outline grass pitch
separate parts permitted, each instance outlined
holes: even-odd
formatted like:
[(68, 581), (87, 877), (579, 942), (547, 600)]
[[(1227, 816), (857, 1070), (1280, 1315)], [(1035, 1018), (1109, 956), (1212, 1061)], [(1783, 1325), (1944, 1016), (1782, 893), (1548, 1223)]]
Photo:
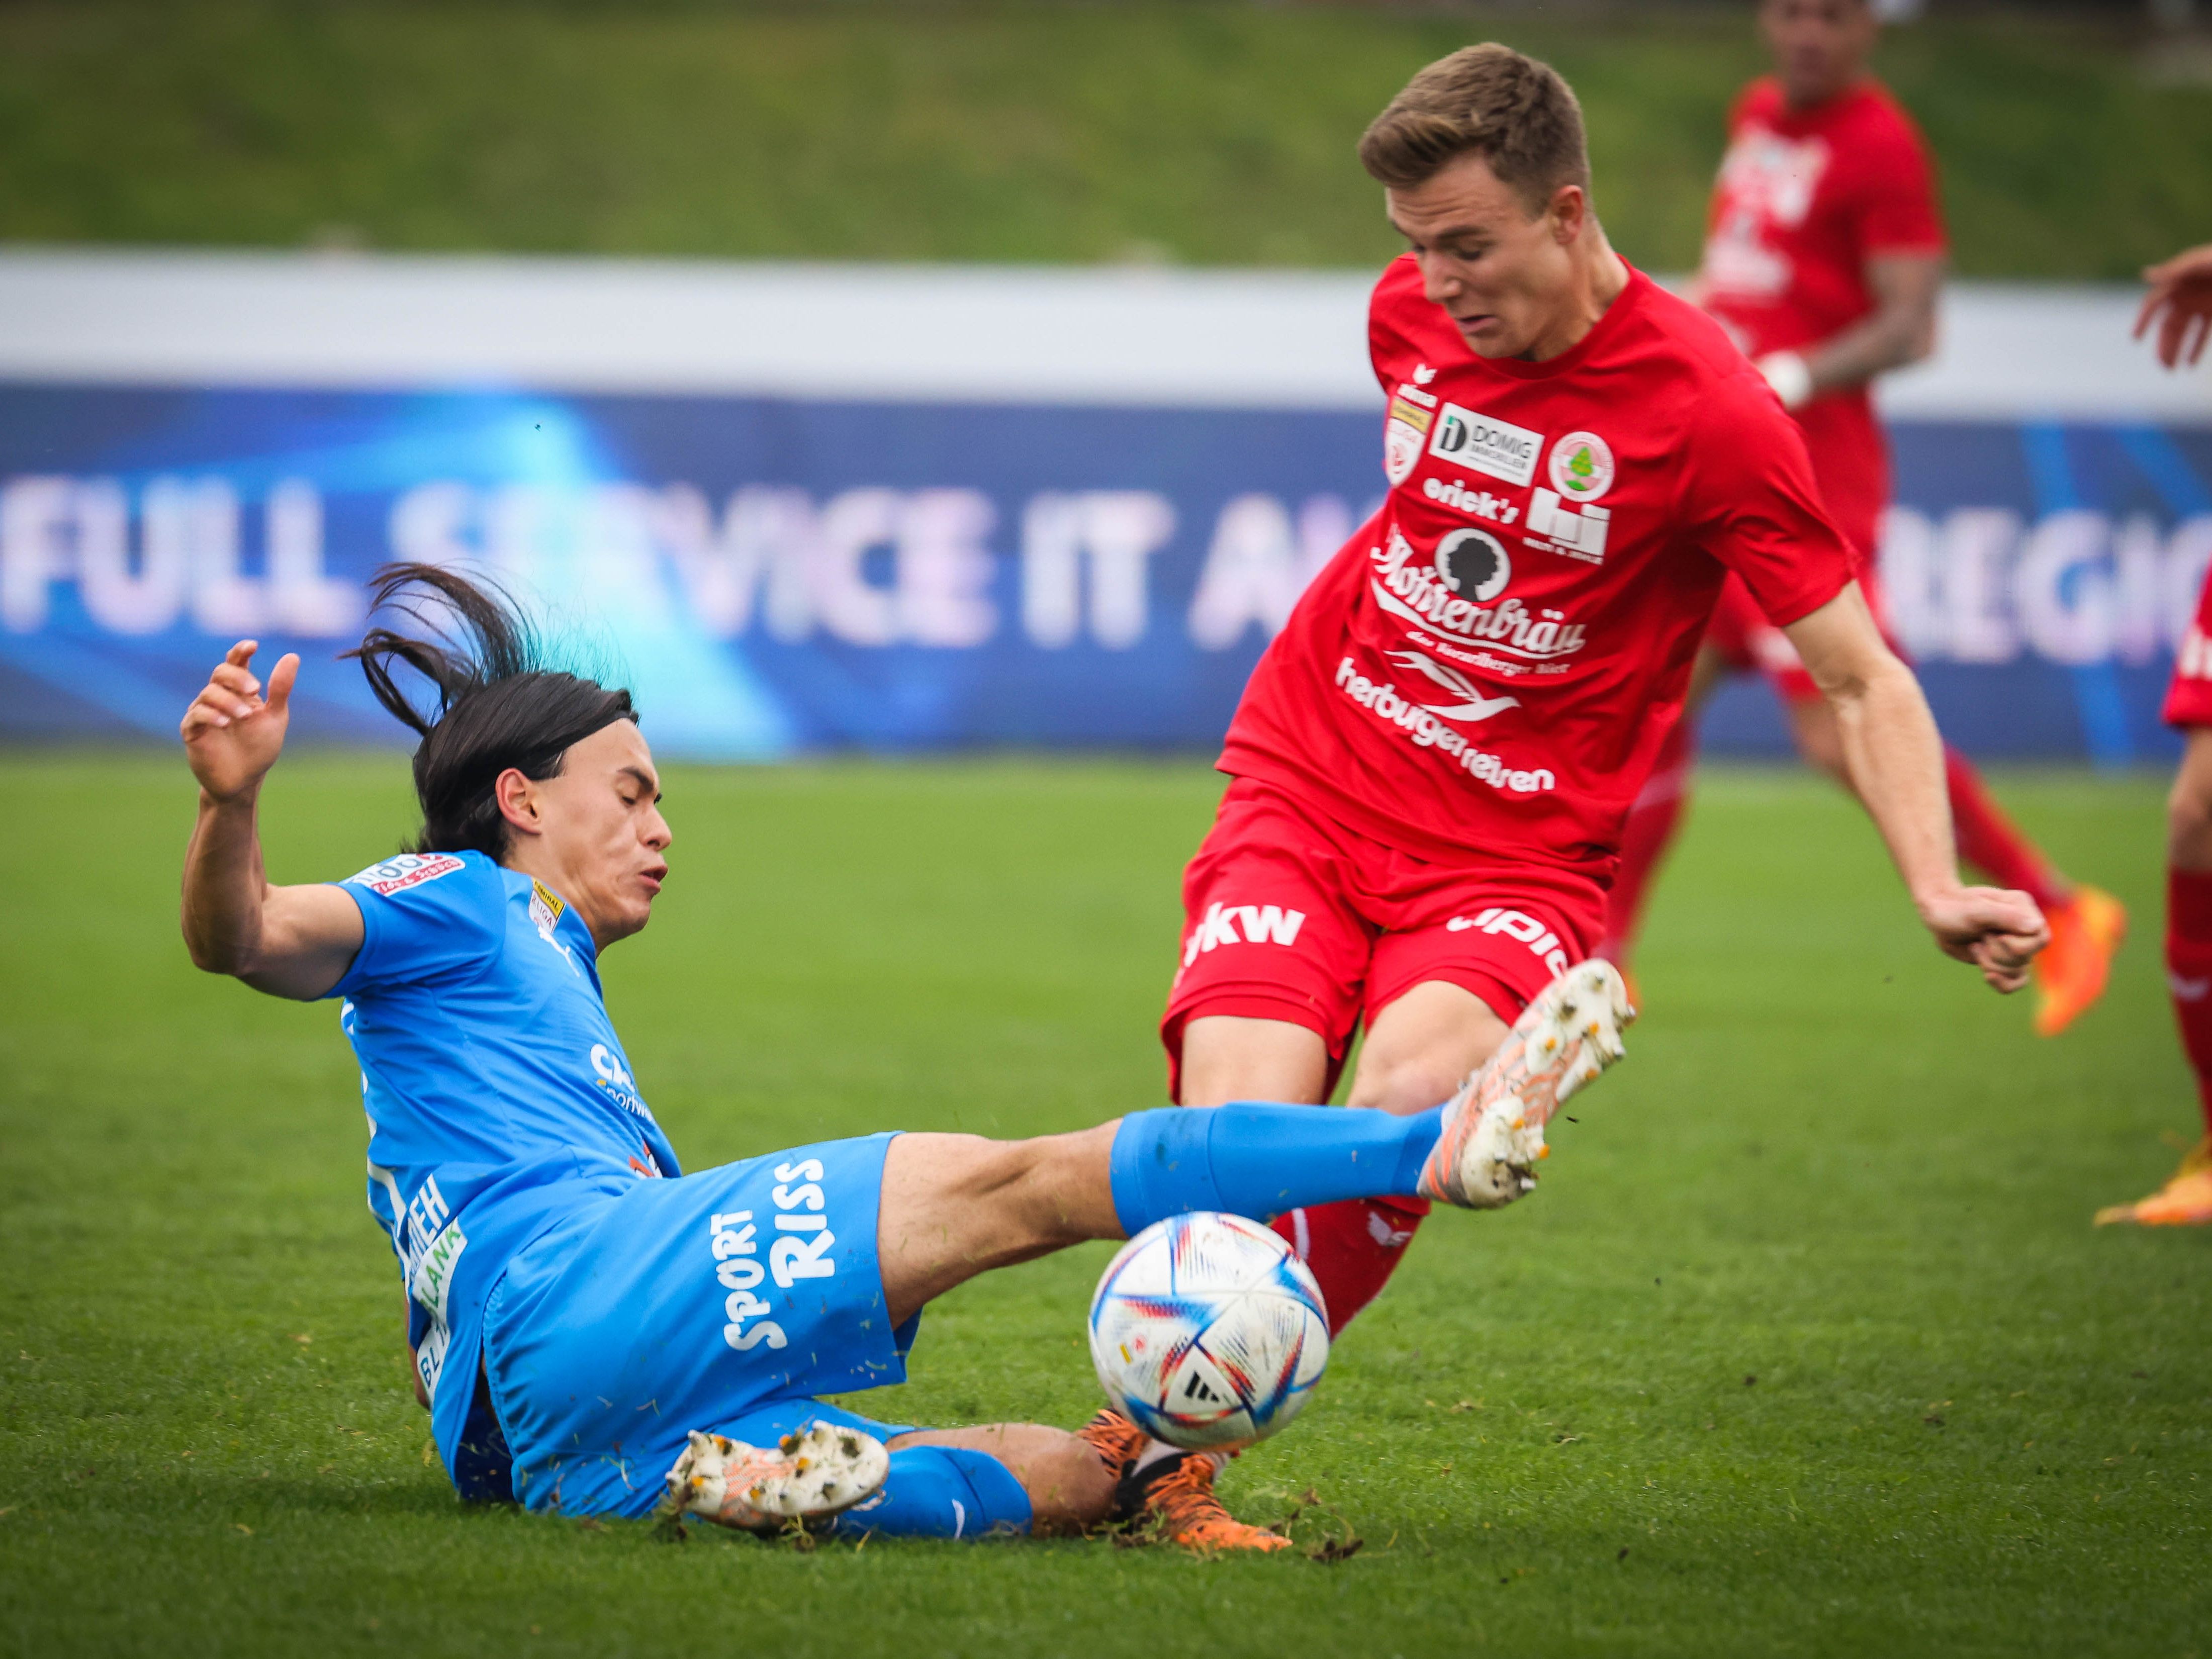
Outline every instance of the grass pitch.
[[(13, 817), (0, 886), (0, 1650), (11, 1654), (1123, 1653), (2192, 1653), (2207, 1645), (2212, 1237), (2092, 1231), (2090, 1211), (2153, 1186), (2194, 1116), (2159, 983), (2159, 793), (2154, 781), (2015, 777), (2003, 792), (2062, 860), (2124, 895), (2138, 921), (2108, 1003), (2052, 1044), (1924, 944), (1862, 821), (1826, 788), (1791, 773), (1709, 775), (1653, 918), (1631, 1060), (1578, 1105), (1534, 1199), (1498, 1216), (1438, 1216), (1387, 1297), (1346, 1338), (1311, 1412), (1226, 1477), (1232, 1503), (1265, 1519), (1310, 1486), (1367, 1541), (1352, 1561), (1200, 1560), (1096, 1543), (780, 1547), (459, 1506), (432, 1462), (403, 1364), (397, 1274), (361, 1200), (363, 1123), (333, 1008), (281, 1005), (190, 969), (172, 920), (191, 787), (173, 757), (0, 758)], [(609, 957), (609, 994), (644, 1089), (690, 1166), (888, 1124), (1020, 1133), (1080, 1126), (1160, 1097), (1152, 1025), (1173, 955), (1177, 869), (1207, 823), (1218, 781), (1198, 765), (1005, 763), (672, 772), (675, 877), (653, 929)], [(975, 1283), (932, 1311), (906, 1388), (866, 1403), (893, 1419), (1079, 1420), (1096, 1403), (1079, 1334), (1102, 1245)], [(398, 762), (332, 757), (286, 762), (266, 801), (276, 879), (340, 876), (389, 851), (410, 819)]]

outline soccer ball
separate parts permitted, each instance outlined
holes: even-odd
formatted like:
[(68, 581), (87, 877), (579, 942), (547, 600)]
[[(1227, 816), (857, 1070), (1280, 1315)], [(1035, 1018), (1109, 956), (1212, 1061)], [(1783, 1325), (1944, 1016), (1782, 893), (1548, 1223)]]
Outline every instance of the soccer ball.
[(1261, 1440), (1281, 1430), (1302, 1410), (1325, 1369), (1330, 1340), (1322, 1297), (1310, 1271), (1276, 1233), (1243, 1217), (1202, 1211), (1171, 1217), (1145, 1229), (1118, 1251), (1100, 1280), (1090, 1311), (1090, 1341), (1095, 1369), (1109, 1402), (1156, 1438), (1190, 1450), (1229, 1448)]

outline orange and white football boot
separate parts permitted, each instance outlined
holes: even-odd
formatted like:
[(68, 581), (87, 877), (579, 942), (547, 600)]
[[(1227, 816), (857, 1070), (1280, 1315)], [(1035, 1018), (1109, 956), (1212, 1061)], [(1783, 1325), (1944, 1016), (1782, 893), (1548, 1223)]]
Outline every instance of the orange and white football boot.
[(2095, 1217), (2096, 1224), (2130, 1224), (2142, 1225), (2212, 1225), (2212, 1133), (2208, 1133), (2183, 1159), (2174, 1176), (2157, 1192), (2142, 1200), (2100, 1210)]
[(1115, 1515), (1136, 1536), (1152, 1535), (1200, 1553), (1245, 1551), (1270, 1552), (1293, 1548), (1292, 1540), (1275, 1532), (1238, 1521), (1223, 1506), (1214, 1491), (1218, 1454), (1173, 1451), (1137, 1470), (1137, 1460), (1155, 1443), (1121, 1413), (1109, 1409), (1099, 1412), (1077, 1432), (1095, 1449), (1116, 1478)]
[(1445, 1106), (1443, 1132), (1420, 1171), (1418, 1184), (1421, 1196), (1465, 1208), (1497, 1208), (1510, 1203), (1534, 1188), (1536, 1164), (1549, 1154), (1543, 1129), (1559, 1105), (1624, 1055), (1620, 1032), (1636, 1018), (1620, 972), (1608, 962), (1590, 958), (1560, 975), (1528, 1006), (1493, 1056)]
[(2070, 900), (2045, 912), (2051, 941), (2033, 963), (2032, 972), (2039, 993), (2033, 1027), (2039, 1036), (2057, 1036), (2100, 998), (2107, 985), (2112, 960), (2125, 938), (2128, 919), (2124, 906), (2110, 893), (2087, 884), (2076, 887)]
[(888, 1474), (888, 1451), (875, 1437), (848, 1426), (817, 1422), (764, 1449), (716, 1434), (692, 1431), (686, 1449), (669, 1472), (658, 1512), (665, 1517), (693, 1515), (720, 1525), (760, 1534), (774, 1534), (791, 1520), (827, 1519), (867, 1499), (880, 1489)]

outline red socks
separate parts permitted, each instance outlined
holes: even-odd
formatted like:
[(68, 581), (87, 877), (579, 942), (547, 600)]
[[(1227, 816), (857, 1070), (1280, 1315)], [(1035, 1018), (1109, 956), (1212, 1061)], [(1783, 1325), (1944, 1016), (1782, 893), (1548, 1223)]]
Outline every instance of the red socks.
[(2208, 1133), (2212, 1135), (2212, 872), (2168, 869), (2168, 913), (2166, 953), (2168, 980), (2185, 1054), (2196, 1074)]
[(1660, 747), (1645, 784), (1632, 806), (1623, 827), (1619, 865), (1609, 896), (1606, 936), (1596, 954), (1620, 963), (1631, 955), (1651, 879), (1675, 833), (1686, 802), (1696, 751), (1695, 721), (1687, 715), (1678, 720)]
[(1408, 1196), (1385, 1200), (1350, 1200), (1294, 1210), (1277, 1218), (1272, 1226), (1307, 1264), (1322, 1291), (1333, 1340), (1377, 1296), (1404, 1255), (1406, 1247), (1431, 1207), (1427, 1200)]
[(2065, 896), (2054, 872), (2041, 854), (2013, 823), (1989, 794), (1978, 774), (1962, 753), (1946, 746), (1946, 778), (1959, 853), (1963, 860), (1987, 875), (1996, 885), (2026, 891), (2047, 912)]

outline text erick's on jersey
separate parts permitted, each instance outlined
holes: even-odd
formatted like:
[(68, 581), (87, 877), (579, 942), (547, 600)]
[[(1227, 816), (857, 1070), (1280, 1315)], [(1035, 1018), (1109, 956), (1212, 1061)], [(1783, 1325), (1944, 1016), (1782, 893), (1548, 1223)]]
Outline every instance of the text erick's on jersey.
[(1370, 305), (1370, 355), (1384, 393), (1385, 503), (1316, 580), (1256, 671), (1226, 741), (1222, 769), (1292, 790), (1364, 835), (1427, 860), (1533, 862), (1596, 878), (1608, 866), (1619, 825), (1685, 692), (1689, 662), (1726, 572), (1740, 573), (1770, 617), (1788, 623), (1829, 602), (1851, 578), (1847, 553), (1819, 507), (1802, 441), (1764, 383), (1713, 322), (1637, 271), (1587, 337), (1545, 362), (1477, 357), (1424, 289), (1410, 255), (1385, 271)]

